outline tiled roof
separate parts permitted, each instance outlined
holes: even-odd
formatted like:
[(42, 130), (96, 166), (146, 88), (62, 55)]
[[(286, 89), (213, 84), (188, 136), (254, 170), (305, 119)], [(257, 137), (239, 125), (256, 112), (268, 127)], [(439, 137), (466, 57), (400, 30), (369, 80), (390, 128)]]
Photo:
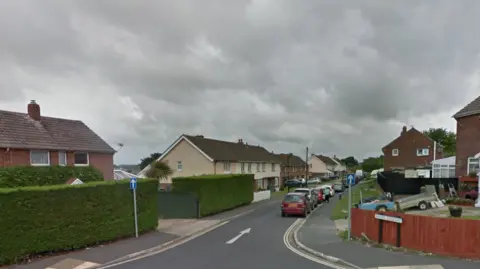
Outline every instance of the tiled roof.
[(281, 163), (281, 160), (274, 154), (269, 152), (264, 148), (260, 146), (250, 145), (246, 144), (246, 143), (230, 142), (212, 139), (201, 136), (182, 135), (215, 161), (232, 161), (255, 162), (268, 162)]
[(0, 148), (44, 149), (54, 150), (79, 151), (106, 153), (115, 153), (115, 150), (81, 121), (47, 117), (42, 116), (40, 121), (33, 120), (26, 113), (22, 113), (0, 110)]
[(463, 108), (454, 115), (453, 117), (456, 119), (469, 116), (476, 115), (480, 114), (480, 96), (478, 97)]
[(304, 166), (306, 165), (305, 161), (298, 156), (294, 155), (291, 153), (289, 154), (278, 154), (277, 156), (281, 159), (282, 163), (282, 165), (289, 166)]
[(330, 158), (331, 157), (320, 155), (314, 155), (318, 158), (323, 162), (328, 165), (337, 165), (337, 163)]

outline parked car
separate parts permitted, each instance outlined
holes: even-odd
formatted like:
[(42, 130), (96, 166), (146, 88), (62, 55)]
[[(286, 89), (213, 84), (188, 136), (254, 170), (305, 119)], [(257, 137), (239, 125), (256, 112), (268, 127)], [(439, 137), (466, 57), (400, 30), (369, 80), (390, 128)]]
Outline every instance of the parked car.
[(312, 210), (318, 205), (318, 201), (317, 196), (319, 195), (314, 194), (313, 190), (309, 188), (297, 188), (292, 192), (295, 193), (302, 193), (307, 194), (307, 197), (310, 203), (311, 208)]
[(345, 191), (345, 185), (342, 183), (336, 183), (333, 185), (333, 189), (335, 192), (339, 192), (340, 193)]
[(335, 194), (335, 190), (334, 190), (332, 185), (334, 184), (328, 184), (326, 185), (321, 185), (320, 188), (325, 189), (325, 188), (329, 188), (330, 190), (331, 197), (332, 196), (336, 195)]
[(309, 184), (319, 184), (320, 182), (321, 181), (317, 178), (312, 178), (314, 179), (310, 179), (306, 182)]
[(479, 193), (478, 187), (476, 187), (471, 190), (464, 193), (464, 198), (468, 199), (475, 200), (478, 198), (478, 191)]
[(323, 193), (324, 193), (323, 189), (321, 187), (317, 187), (313, 189), (316, 191), (317, 195), (317, 202), (318, 204), (323, 203), (324, 199), (325, 201), (324, 197)]
[(358, 208), (365, 210), (372, 210), (379, 211), (383, 212), (389, 210), (395, 210), (395, 204), (393, 201), (387, 200), (373, 200), (373, 201), (365, 203), (362, 203), (356, 206)]
[(294, 179), (289, 179), (284, 182), (284, 187), (290, 188), (293, 187), (300, 187), (302, 186), (302, 182), (300, 180)]
[(281, 213), (282, 217), (284, 217), (290, 215), (302, 215), (300, 216), (306, 217), (311, 211), (311, 209), (308, 201), (307, 194), (303, 193), (289, 193), (284, 196), (284, 197), (282, 201), (281, 208)]
[(397, 200), (396, 202), (398, 207), (397, 210), (406, 210), (414, 207), (418, 207), (421, 210), (427, 210), (431, 202), (435, 201), (439, 201), (434, 185), (425, 185), (427, 186), (421, 188), (422, 193), (415, 195), (410, 196)]

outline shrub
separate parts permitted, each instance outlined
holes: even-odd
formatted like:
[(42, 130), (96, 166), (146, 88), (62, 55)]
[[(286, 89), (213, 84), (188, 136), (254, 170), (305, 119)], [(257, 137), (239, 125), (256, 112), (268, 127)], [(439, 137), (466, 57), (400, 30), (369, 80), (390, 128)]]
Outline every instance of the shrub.
[(90, 182), (103, 180), (103, 175), (99, 170), (91, 166), (84, 167), (64, 166), (47, 166), (43, 167), (31, 166), (13, 166), (13, 167), (0, 168), (0, 188), (11, 188), (31, 186), (38, 186), (64, 184), (69, 179), (73, 177), (81, 179), (84, 182)]
[(446, 200), (446, 204), (466, 205), (472, 205), (476, 202), (474, 200), (462, 198), (447, 198)]
[[(23, 260), (34, 254), (40, 254), (64, 250), (76, 249), (103, 242), (134, 235), (133, 202), (128, 180), (120, 181), (103, 181), (71, 186), (65, 185), (0, 189), (0, 206), (1, 210), (0, 225), (0, 264), (13, 263)], [(157, 215), (157, 180), (143, 179), (138, 182), (137, 195), (139, 232), (145, 232), (156, 228), (158, 224)]]
[(253, 200), (254, 184), (254, 176), (251, 174), (241, 174), (237, 175), (213, 175), (173, 178), (172, 183), (172, 192), (182, 192), (195, 193), (199, 199), (200, 205), (200, 215), (205, 216), (214, 214), (243, 205), (248, 204)]

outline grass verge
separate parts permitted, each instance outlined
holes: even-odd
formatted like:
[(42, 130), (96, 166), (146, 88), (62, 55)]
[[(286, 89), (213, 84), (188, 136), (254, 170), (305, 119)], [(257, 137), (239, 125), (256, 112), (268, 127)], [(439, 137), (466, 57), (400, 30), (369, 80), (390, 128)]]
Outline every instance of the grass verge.
[[(380, 195), (382, 192), (380, 188), (377, 185), (375, 181), (370, 181), (365, 183), (361, 183), (357, 186), (352, 189), (352, 205), (358, 203), (359, 203), (361, 197), (368, 197)], [(348, 211), (348, 188), (342, 195), (342, 199), (337, 202), (333, 210), (330, 218), (333, 220), (341, 219), (345, 218), (346, 214), (345, 212)], [(333, 199), (338, 199), (337, 197)]]

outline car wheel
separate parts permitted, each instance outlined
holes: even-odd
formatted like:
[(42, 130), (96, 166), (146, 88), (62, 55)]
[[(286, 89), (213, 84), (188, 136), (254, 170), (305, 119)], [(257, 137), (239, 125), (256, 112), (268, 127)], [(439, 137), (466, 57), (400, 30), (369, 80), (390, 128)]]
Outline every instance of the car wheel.
[(423, 201), (421, 202), (420, 202), (418, 206), (419, 206), (420, 210), (426, 210), (428, 208), (428, 204), (424, 201)]
[(470, 195), (466, 195), (465, 198), (466, 199), (473, 200), (471, 196)]
[(286, 215), (282, 210), (281, 215), (283, 217), (287, 216)]

